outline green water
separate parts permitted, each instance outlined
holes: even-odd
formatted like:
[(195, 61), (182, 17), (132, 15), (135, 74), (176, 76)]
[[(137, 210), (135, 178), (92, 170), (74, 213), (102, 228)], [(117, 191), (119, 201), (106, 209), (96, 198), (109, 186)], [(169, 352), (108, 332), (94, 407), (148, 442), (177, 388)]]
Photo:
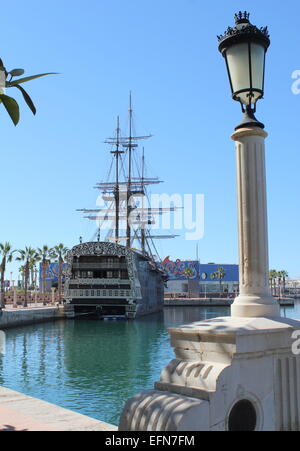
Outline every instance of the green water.
[[(125, 400), (140, 391), (153, 388), (154, 382), (158, 380), (161, 370), (174, 356), (173, 351), (169, 344), (169, 337), (166, 328), (218, 316), (227, 316), (230, 308), (210, 307), (168, 307), (160, 314), (153, 315), (134, 321), (112, 321), (74, 320), (53, 322), (7, 330), (6, 334), (6, 355), (0, 355), (0, 385), (110, 423), (117, 425)], [(300, 319), (300, 308), (282, 308), (282, 316)]]

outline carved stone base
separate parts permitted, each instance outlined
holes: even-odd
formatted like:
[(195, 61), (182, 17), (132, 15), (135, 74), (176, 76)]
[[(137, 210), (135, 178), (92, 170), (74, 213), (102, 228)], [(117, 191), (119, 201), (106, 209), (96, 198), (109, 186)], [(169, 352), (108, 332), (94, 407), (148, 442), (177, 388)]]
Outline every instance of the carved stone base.
[(155, 389), (142, 392), (127, 401), (121, 416), (119, 429), (130, 431), (163, 431), (264, 430), (300, 430), (300, 356), (292, 352), (292, 346), (295, 341), (291, 334), (300, 328), (300, 322), (281, 318), (243, 318), (227, 317), (214, 319), (170, 330), (171, 343), (175, 350), (176, 357), (162, 371), (160, 381), (155, 383)]
[(278, 317), (280, 314), (280, 307), (278, 303), (273, 296), (267, 296), (269, 295), (262, 296), (248, 295), (239, 295), (231, 306), (231, 316), (238, 317)]

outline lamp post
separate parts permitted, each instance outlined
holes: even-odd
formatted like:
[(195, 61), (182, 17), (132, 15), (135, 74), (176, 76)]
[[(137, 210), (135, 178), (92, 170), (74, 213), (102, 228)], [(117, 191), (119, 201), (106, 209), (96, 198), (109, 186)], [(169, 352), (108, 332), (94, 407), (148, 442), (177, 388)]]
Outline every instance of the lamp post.
[(267, 27), (259, 28), (251, 24), (249, 20), (249, 12), (239, 12), (235, 17), (235, 27), (229, 27), (223, 36), (218, 36), (220, 51), (225, 60), (233, 99), (240, 103), (244, 114), (242, 120), (235, 129), (232, 138), (236, 143), (238, 204), (239, 261), (240, 292), (231, 307), (231, 315), (239, 317), (275, 317), (280, 315), (279, 305), (271, 295), (269, 287), (266, 186), (264, 141), (267, 136), (262, 123), (256, 119), (255, 114), (257, 101), (263, 97), (264, 91), (265, 58), (270, 41)]

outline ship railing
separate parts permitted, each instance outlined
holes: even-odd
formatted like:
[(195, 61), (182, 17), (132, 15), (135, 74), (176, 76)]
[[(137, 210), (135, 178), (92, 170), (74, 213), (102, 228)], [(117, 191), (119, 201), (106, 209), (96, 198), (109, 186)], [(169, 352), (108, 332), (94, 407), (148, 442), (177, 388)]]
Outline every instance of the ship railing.
[(82, 278), (74, 277), (70, 279), (70, 284), (77, 285), (119, 285), (126, 284), (126, 285), (130, 283), (129, 279), (127, 278), (122, 279), (118, 278)]
[(87, 270), (92, 269), (127, 269), (127, 264), (125, 263), (96, 263), (80, 262), (78, 263), (73, 263), (72, 266), (73, 269), (83, 269)]
[(131, 293), (131, 290), (113, 289), (114, 290), (104, 289), (69, 289), (67, 295), (68, 297), (73, 298), (89, 297), (94, 298), (108, 298), (106, 297), (115, 298), (126, 298), (130, 297)]

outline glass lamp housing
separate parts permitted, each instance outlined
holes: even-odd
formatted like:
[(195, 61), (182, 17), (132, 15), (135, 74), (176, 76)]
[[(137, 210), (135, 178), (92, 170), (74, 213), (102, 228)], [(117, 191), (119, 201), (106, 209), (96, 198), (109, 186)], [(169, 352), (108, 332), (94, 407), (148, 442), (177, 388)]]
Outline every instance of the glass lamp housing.
[(225, 59), (233, 99), (240, 102), (244, 112), (244, 106), (248, 109), (255, 111), (257, 100), (263, 97), (264, 91), (265, 56), (270, 42), (267, 28), (258, 28), (249, 22), (249, 13), (240, 13), (235, 15), (236, 25), (234, 28), (228, 28), (224, 35), (219, 37), (219, 49)]

